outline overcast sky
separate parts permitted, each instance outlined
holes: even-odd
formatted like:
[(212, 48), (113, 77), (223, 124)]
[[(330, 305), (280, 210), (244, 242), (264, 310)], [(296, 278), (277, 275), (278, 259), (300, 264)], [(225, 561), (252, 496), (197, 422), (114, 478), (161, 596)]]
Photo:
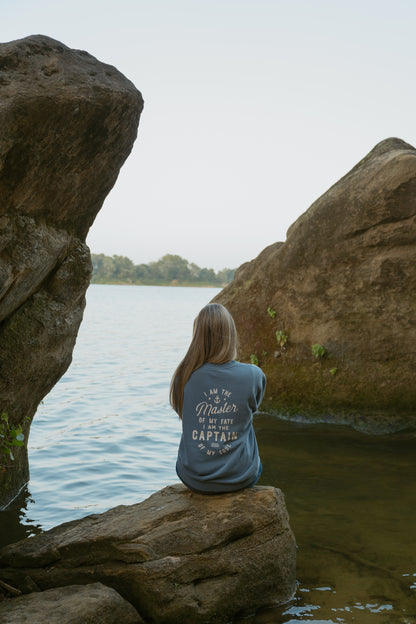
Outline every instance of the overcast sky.
[(136, 263), (155, 261), (166, 253), (178, 254), (201, 266), (217, 269), (239, 266), (273, 242), (285, 240), (287, 228), (318, 198), (381, 140), (394, 135), (416, 146), (415, 110), (416, 8), (415, 0), (173, 0), (2, 0), (0, 28), (3, 42), (34, 34), (46, 34), (73, 48), (85, 50), (124, 73), (143, 94), (145, 106), (134, 148), (86, 239), (93, 253), (126, 255)]

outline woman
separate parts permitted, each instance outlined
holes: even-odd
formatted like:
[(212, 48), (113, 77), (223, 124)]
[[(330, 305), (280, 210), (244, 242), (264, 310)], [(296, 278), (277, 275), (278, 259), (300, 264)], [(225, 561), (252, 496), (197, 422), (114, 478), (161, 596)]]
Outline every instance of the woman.
[(253, 413), (258, 409), (264, 394), (267, 378), (258, 366), (237, 362), (237, 334), (233, 318), (223, 305), (213, 303), (205, 306), (194, 321), (193, 338), (186, 354), (173, 375), (170, 390), (170, 403), (182, 420), (182, 434), (177, 459), (176, 470), (181, 481), (191, 489), (200, 493), (207, 494), (236, 491), (254, 485), (259, 478), (262, 470), (253, 424)]

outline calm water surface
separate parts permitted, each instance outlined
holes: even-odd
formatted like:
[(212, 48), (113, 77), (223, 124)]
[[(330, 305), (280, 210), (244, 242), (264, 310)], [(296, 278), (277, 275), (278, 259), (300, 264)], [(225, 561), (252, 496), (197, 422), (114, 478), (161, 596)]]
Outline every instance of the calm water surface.
[[(169, 407), (167, 395), (170, 378), (189, 343), (194, 315), (219, 291), (212, 289), (92, 285), (87, 294), (87, 306), (70, 369), (40, 406), (31, 429), (29, 448), (31, 478), (27, 488), (0, 517), (1, 543), (11, 542), (75, 518), (143, 500), (157, 490), (178, 480), (174, 469), (181, 425)], [(243, 622), (247, 624), (350, 624), (416, 624), (416, 440), (414, 434), (372, 437), (339, 427), (287, 423), (265, 414), (257, 415), (255, 423), (264, 469), (260, 484), (280, 487), (285, 493), (292, 526), (298, 542), (298, 590), (293, 600), (283, 607), (261, 612)]]

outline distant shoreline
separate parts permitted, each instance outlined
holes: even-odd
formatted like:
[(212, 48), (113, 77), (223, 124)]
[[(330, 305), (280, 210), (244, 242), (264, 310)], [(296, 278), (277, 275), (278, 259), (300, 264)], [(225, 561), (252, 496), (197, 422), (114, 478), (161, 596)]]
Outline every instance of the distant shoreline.
[(162, 286), (179, 287), (216, 287), (221, 289), (232, 281), (235, 273), (235, 269), (225, 268), (216, 272), (212, 269), (202, 268), (177, 255), (167, 254), (157, 261), (146, 264), (135, 265), (128, 257), (115, 255), (111, 257), (104, 254), (91, 254), (93, 270), (90, 283), (105, 284)]
[(152, 286), (175, 287), (182, 287), (205, 288), (215, 288), (220, 289), (224, 288), (227, 284), (200, 283), (190, 282), (179, 282), (175, 280), (171, 282), (147, 282), (115, 281), (103, 281), (91, 280), (90, 284), (99, 285), (116, 285), (139, 286)]

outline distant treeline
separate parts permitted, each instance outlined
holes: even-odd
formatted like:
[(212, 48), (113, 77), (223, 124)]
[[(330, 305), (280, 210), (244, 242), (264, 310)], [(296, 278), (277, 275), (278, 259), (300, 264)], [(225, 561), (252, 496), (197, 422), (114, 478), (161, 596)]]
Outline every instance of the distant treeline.
[(128, 257), (116, 255), (111, 257), (103, 254), (92, 254), (93, 273), (91, 283), (112, 284), (164, 285), (181, 285), (222, 286), (230, 283), (233, 279), (235, 270), (226, 268), (216, 273), (213, 269), (201, 268), (177, 255), (167, 254), (154, 263), (135, 265)]

